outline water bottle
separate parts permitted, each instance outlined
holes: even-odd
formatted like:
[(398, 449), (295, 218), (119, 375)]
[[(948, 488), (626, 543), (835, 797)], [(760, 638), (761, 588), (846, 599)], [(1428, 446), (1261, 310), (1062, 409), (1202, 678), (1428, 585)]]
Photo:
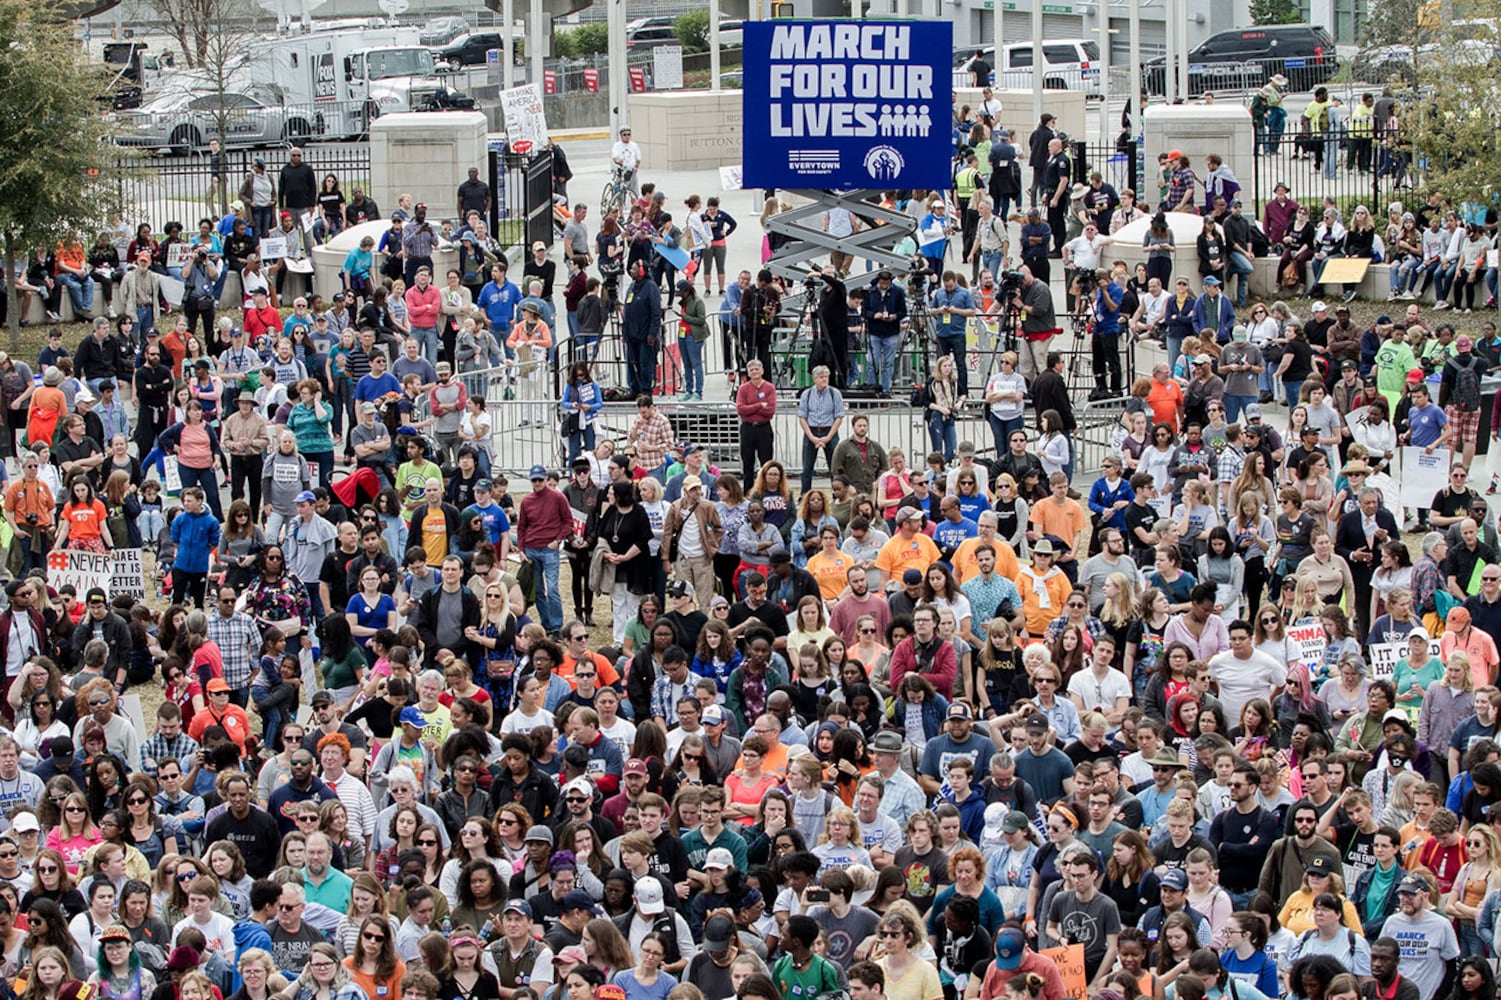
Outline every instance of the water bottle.
[(446, 938), (450, 937), (453, 925), (451, 916), (445, 915), (441, 928), (443, 936)]

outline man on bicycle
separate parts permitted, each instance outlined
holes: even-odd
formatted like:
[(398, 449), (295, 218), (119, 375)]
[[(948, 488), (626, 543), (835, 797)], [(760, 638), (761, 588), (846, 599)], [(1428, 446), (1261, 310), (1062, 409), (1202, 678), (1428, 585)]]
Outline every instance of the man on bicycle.
[(622, 184), (637, 199), (640, 195), (640, 190), (637, 172), (642, 160), (642, 153), (639, 145), (632, 141), (632, 130), (627, 126), (619, 131), (619, 139), (613, 146), (611, 153), (612, 160), (620, 170)]

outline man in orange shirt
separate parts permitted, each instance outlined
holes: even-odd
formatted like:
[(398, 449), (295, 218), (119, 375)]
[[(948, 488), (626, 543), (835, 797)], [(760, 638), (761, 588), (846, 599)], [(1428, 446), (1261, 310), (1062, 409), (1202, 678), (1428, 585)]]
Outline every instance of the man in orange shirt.
[(1050, 478), (1051, 496), (1034, 504), (1030, 516), (1030, 522), (1033, 527), (1028, 533), (1028, 541), (1038, 541), (1048, 534), (1068, 545), (1068, 552), (1057, 552), (1057, 565), (1067, 573), (1071, 565), (1076, 565), (1076, 554), (1082, 544), (1082, 536), (1087, 523), (1087, 517), (1082, 506), (1069, 496), (1069, 482), (1063, 473), (1055, 471)]
[(94, 282), (89, 270), (84, 249), (77, 241), (58, 245), (54, 252), (55, 274), (57, 280), (67, 291), (71, 301), (75, 320), (89, 320), (93, 318)]
[(1009, 543), (997, 536), (998, 516), (994, 510), (982, 511), (977, 520), (979, 532), (976, 537), (965, 540), (956, 550), (952, 561), (955, 574), (962, 585), (980, 573), (975, 558), (975, 549), (982, 544), (990, 544), (995, 552), (996, 562), (995, 571), (1015, 583), (1020, 575), (1019, 563), (1015, 551)]
[(1159, 363), (1153, 368), (1152, 385), (1147, 397), (1147, 402), (1153, 412), (1154, 423), (1163, 423), (1173, 428), (1175, 435), (1179, 431), (1183, 414), (1184, 396), (1181, 388), (1171, 375), (1171, 371), (1168, 365)]
[(941, 553), (932, 539), (919, 531), (926, 519), (921, 511), (915, 508), (900, 508), (897, 515), (897, 534), (882, 547), (877, 557), (877, 566), (886, 580), (900, 580), (904, 570), (910, 567), (925, 573), (928, 566), (941, 559)]

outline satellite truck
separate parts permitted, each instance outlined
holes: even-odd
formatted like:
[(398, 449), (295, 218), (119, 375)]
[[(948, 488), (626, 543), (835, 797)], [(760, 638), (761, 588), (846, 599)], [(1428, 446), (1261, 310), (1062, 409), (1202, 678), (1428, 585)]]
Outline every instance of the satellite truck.
[(391, 25), (377, 18), (360, 25), (341, 20), (338, 25), (293, 32), (248, 45), (241, 80), (277, 86), (285, 104), (321, 109), (322, 135), (330, 139), (356, 138), (367, 131), (372, 120), (381, 115), (440, 107), (455, 100), (437, 68), (431, 51), (420, 43), (420, 28)]

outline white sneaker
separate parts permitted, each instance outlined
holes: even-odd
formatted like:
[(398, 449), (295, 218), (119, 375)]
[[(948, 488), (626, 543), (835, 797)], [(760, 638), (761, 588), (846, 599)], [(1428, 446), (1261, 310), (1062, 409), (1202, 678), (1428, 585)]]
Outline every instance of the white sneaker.
[(1450, 309), (1450, 304), (1445, 300), (1439, 300), (1433, 307), (1436, 311)]

